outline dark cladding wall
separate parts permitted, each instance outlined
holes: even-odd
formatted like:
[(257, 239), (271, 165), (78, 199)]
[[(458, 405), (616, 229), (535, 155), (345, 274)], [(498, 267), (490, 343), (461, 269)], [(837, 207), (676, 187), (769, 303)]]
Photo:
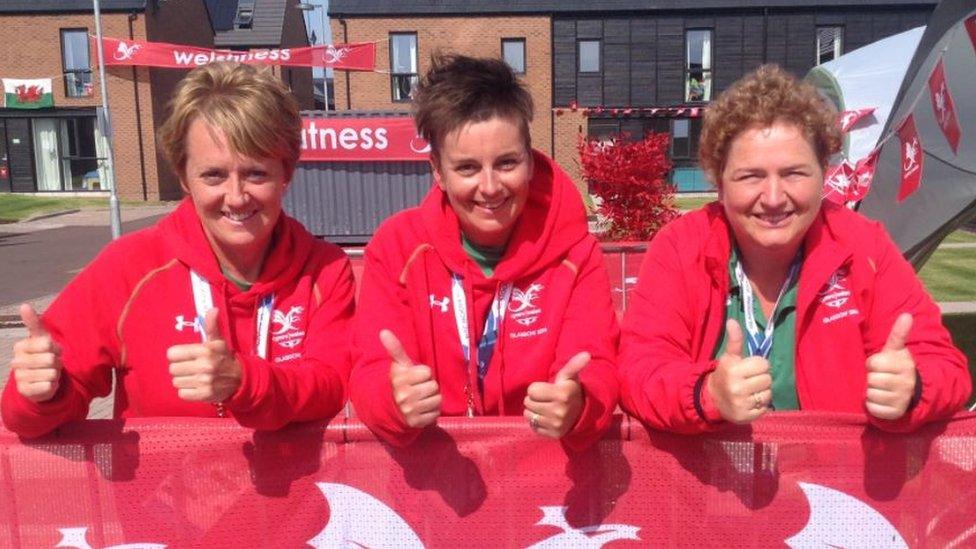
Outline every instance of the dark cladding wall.
[[(889, 6), (882, 9), (852, 8), (769, 10), (755, 9), (713, 13), (706, 17), (679, 13), (599, 18), (568, 18), (558, 15), (553, 21), (554, 107), (566, 106), (575, 99), (582, 106), (637, 107), (668, 106), (684, 103), (685, 31), (689, 29), (711, 29), (713, 33), (713, 98), (743, 74), (765, 62), (778, 63), (801, 77), (815, 65), (816, 27), (843, 26), (843, 51), (848, 52), (882, 38), (925, 24), (934, 6)], [(577, 73), (577, 40), (601, 40), (601, 72), (593, 74)]]

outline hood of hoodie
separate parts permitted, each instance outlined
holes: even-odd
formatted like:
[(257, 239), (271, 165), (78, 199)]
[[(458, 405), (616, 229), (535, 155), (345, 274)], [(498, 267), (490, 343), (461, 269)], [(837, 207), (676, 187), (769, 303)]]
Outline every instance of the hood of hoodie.
[[(555, 262), (562, 261), (568, 251), (588, 235), (588, 227), (583, 202), (574, 184), (556, 163), (540, 152), (533, 150), (534, 173), (529, 185), (529, 195), (505, 250), (504, 255), (496, 267), (490, 281), (509, 281), (538, 272)], [(485, 281), (480, 270), (464, 251), (461, 242), (461, 232), (458, 218), (450, 204), (447, 194), (434, 184), (420, 206), (425, 230), (435, 250), (451, 271), (478, 281)]]
[[(299, 223), (282, 212), (274, 228), (269, 251), (258, 279), (249, 290), (233, 296), (234, 301), (241, 299), (249, 301), (276, 291), (281, 286), (294, 280), (304, 267), (315, 242), (314, 237)], [(181, 262), (215, 285), (225, 287), (225, 293), (232, 285), (226, 280), (190, 198), (185, 198), (175, 210), (159, 222), (158, 227), (168, 251)]]

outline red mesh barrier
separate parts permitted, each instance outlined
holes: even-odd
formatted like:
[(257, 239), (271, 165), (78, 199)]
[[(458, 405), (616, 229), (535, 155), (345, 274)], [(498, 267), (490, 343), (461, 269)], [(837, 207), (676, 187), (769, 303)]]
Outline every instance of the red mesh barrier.
[(682, 436), (650, 431), (622, 416), (604, 440), (586, 452), (576, 453), (534, 435), (520, 418), (443, 419), (406, 450), (381, 444), (355, 419), (293, 426), (274, 433), (252, 432), (226, 420), (168, 419), (87, 422), (71, 425), (46, 438), (28, 442), (0, 429), (0, 547), (104, 547), (127, 544), (137, 547), (414, 547), (598, 547), (608, 542), (618, 546), (853, 547), (939, 547), (976, 545), (976, 415), (965, 414), (910, 435), (890, 435), (866, 427), (861, 416), (780, 412), (747, 427), (733, 427), (705, 436)]

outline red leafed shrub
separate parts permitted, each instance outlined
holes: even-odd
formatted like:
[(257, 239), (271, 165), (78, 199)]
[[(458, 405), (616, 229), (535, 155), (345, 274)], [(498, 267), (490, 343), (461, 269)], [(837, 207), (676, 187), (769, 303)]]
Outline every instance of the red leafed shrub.
[(604, 238), (610, 240), (648, 240), (663, 226), (678, 215), (674, 202), (675, 187), (667, 181), (666, 176), (672, 166), (668, 157), (669, 135), (662, 133), (649, 133), (642, 141), (630, 141), (625, 134), (602, 140), (582, 138), (578, 145), (584, 178), (587, 182), (592, 193), (602, 200), (599, 211), (609, 222), (610, 226)]

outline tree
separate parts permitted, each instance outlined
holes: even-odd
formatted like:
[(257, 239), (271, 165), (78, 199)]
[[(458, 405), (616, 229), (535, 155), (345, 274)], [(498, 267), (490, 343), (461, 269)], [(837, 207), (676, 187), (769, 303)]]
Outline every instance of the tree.
[(642, 141), (631, 141), (625, 133), (606, 139), (581, 138), (578, 145), (584, 177), (592, 193), (602, 200), (599, 211), (609, 222), (609, 229), (604, 236), (610, 240), (648, 240), (663, 226), (678, 215), (674, 202), (675, 187), (665, 178), (672, 165), (668, 157), (669, 135), (662, 133), (648, 133)]

